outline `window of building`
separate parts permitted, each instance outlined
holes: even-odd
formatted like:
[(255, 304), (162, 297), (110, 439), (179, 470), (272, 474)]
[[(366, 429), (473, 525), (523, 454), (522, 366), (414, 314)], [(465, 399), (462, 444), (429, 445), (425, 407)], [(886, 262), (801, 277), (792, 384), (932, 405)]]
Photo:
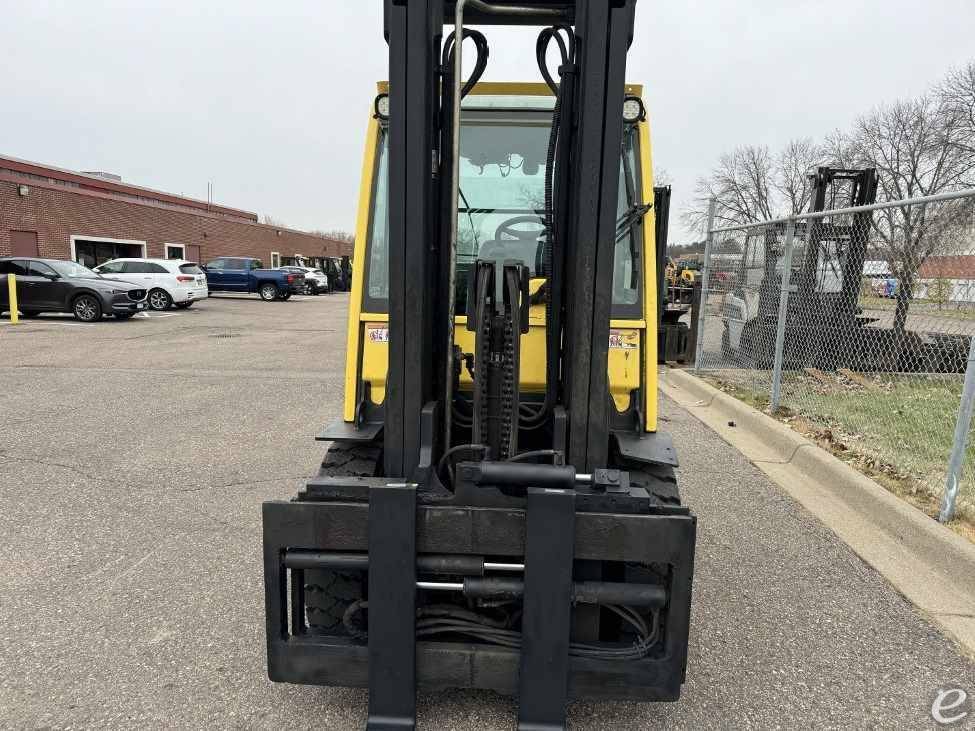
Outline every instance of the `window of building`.
[(145, 242), (120, 239), (112, 239), (99, 237), (77, 236), (71, 236), (71, 244), (74, 261), (79, 262), (90, 269), (113, 259), (126, 258), (142, 258), (146, 256)]
[(185, 246), (181, 244), (165, 244), (165, 259), (185, 259)]
[(279, 268), (282, 264), (282, 260), (279, 252), (271, 252), (271, 268)]

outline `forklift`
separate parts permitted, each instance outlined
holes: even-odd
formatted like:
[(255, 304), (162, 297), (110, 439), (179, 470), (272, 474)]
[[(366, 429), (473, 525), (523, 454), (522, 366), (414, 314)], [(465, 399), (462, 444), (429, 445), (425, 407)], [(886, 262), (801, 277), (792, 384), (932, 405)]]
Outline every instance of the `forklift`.
[[(812, 368), (823, 371), (894, 372), (961, 373), (965, 370), (971, 337), (965, 335), (909, 330), (902, 332), (879, 323), (880, 318), (864, 313), (861, 303), (865, 263), (871, 247), (872, 212), (870, 208), (840, 217), (801, 219), (795, 223), (796, 248), (788, 278), (791, 293), (785, 311), (783, 365), (788, 371)], [(755, 228), (747, 233), (736, 272), (728, 272), (736, 285), (725, 294), (721, 306), (723, 327), (721, 348), (724, 356), (765, 370), (773, 367), (783, 263), (785, 224), (781, 222)], [(810, 174), (810, 212), (869, 206), (875, 202), (878, 180), (875, 168), (843, 169), (823, 166)], [(757, 288), (749, 286), (749, 260), (762, 262), (761, 278)]]
[(337, 292), (349, 291), (351, 289), (352, 275), (352, 269), (350, 259), (348, 256), (323, 257), (323, 270), (328, 277), (330, 285), (330, 291)]
[[(862, 271), (868, 248), (872, 213), (866, 211), (839, 222), (818, 219), (800, 220), (795, 224), (795, 240), (801, 243), (799, 255), (794, 257), (788, 279), (795, 296), (790, 297), (787, 313), (785, 350), (790, 356), (785, 362), (789, 368), (814, 367), (835, 370), (838, 364), (827, 362), (840, 352), (852, 353), (848, 342), (844, 345), (832, 341), (848, 339), (874, 321), (862, 321), (857, 307)], [(784, 251), (785, 223), (777, 223), (747, 231), (736, 271), (726, 273), (736, 285), (725, 295), (721, 308), (723, 315), (722, 349), (724, 356), (752, 360), (758, 368), (770, 368), (773, 361), (782, 274), (781, 270)], [(818, 212), (840, 208), (868, 206), (874, 203), (878, 184), (876, 169), (840, 169), (823, 166), (809, 175), (811, 191), (809, 212)], [(750, 285), (751, 261), (762, 262), (761, 279), (757, 286)]]
[[(369, 117), (352, 272), (343, 416), (318, 437), (329, 444), (320, 468), (294, 498), (262, 505), (268, 673), (273, 682), (368, 688), (368, 729), (414, 728), (417, 691), (473, 687), (519, 696), (519, 729), (565, 728), (567, 704), (576, 698), (677, 701), (685, 678), (697, 518), (680, 502), (674, 444), (657, 426), (658, 220), (668, 214), (654, 200), (670, 200), (653, 187), (649, 126), (640, 86), (625, 83), (626, 54), (633, 39), (635, 0), (385, 0), (384, 19), (390, 78), (379, 85)], [(540, 83), (480, 83), (488, 63), (490, 28), (499, 25), (535, 26)], [(476, 53), (474, 67), (465, 74), (459, 46), (466, 41)]]

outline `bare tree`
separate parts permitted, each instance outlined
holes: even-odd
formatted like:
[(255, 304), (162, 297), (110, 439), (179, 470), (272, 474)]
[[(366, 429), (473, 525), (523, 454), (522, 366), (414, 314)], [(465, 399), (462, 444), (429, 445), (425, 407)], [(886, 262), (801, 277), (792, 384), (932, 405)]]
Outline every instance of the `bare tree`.
[(963, 175), (963, 182), (966, 187), (975, 187), (975, 61), (971, 61), (963, 67), (951, 70), (936, 89), (942, 112), (957, 129), (957, 134), (952, 141), (957, 147), (957, 151), (964, 159), (963, 165), (967, 165), (967, 173)]
[(347, 231), (341, 229), (325, 230), (320, 230), (316, 229), (309, 232), (314, 235), (333, 240), (348, 243), (354, 243), (355, 235)]
[(655, 187), (671, 186), (673, 182), (672, 177), (667, 169), (663, 168), (655, 168), (653, 172), (653, 183)]
[[(945, 106), (936, 94), (924, 94), (917, 98), (882, 106), (857, 120), (851, 133), (835, 133), (826, 143), (835, 163), (848, 167), (873, 167), (877, 169), (881, 198), (893, 200), (943, 193), (963, 187), (966, 177), (971, 174), (971, 156), (964, 152), (964, 130), (960, 116), (946, 111)], [(926, 259), (935, 253), (945, 253), (955, 240), (963, 205), (951, 203), (927, 205), (908, 205), (878, 211), (873, 218), (873, 245), (887, 260), (898, 281), (894, 328), (901, 333), (905, 330), (917, 272)]]
[(808, 210), (812, 195), (813, 185), (810, 173), (822, 162), (823, 154), (821, 147), (810, 138), (792, 139), (778, 155), (772, 184), (777, 194), (778, 216), (793, 215)]
[[(961, 152), (970, 155), (975, 155), (975, 61), (971, 61), (964, 67), (952, 70), (938, 87), (937, 91), (944, 113), (951, 115), (958, 126), (959, 134), (955, 141)], [(969, 182), (975, 183), (970, 177)]]
[(266, 225), (287, 228), (286, 224), (281, 220), (274, 217), (266, 213), (262, 218), (262, 223)]
[(773, 154), (768, 147), (747, 145), (736, 148), (732, 153), (722, 155), (712, 173), (696, 182), (694, 206), (682, 213), (682, 219), (686, 226), (703, 231), (706, 225), (709, 202), (713, 198), (717, 200), (716, 223), (722, 225), (754, 223), (800, 212), (808, 206), (811, 193), (809, 174), (820, 162), (822, 155), (817, 145), (809, 138), (791, 140), (779, 153)]

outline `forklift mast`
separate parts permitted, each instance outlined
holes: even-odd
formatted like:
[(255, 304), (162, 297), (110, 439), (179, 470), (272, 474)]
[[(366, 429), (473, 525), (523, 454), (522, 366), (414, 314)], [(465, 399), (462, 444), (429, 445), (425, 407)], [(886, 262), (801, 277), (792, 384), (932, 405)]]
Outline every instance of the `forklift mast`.
[[(445, 83), (440, 91), (442, 28), (455, 21), (457, 5), (464, 6), (464, 21), (474, 24), (539, 25), (574, 24), (577, 46), (575, 58), (562, 66), (563, 104), (569, 106), (559, 186), (564, 196), (564, 235), (555, 254), (552, 300), (563, 302), (561, 369), (551, 387), (566, 414), (566, 461), (584, 473), (607, 465), (610, 424), (607, 372), (610, 311), (617, 218), (617, 186), (622, 129), (619, 119), (624, 97), (626, 54), (632, 39), (635, 1), (578, 0), (574, 2), (446, 2), (442, 0), (385, 1), (385, 34), (389, 49), (390, 103), (389, 158), (389, 363), (384, 432), (385, 473), (412, 477), (420, 462), (421, 413), (427, 407), (442, 421), (450, 409), (445, 373), (453, 354), (446, 350), (453, 315), (448, 312), (449, 242), (441, 216), (453, 215), (442, 180), (453, 171), (452, 146), (438, 143), (452, 124), (452, 88)], [(440, 442), (435, 452), (451, 446)]]

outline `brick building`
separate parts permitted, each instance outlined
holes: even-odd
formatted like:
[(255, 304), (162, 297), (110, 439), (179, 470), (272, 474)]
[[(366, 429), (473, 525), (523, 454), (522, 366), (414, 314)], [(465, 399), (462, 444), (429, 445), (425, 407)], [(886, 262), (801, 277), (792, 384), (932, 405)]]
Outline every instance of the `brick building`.
[(118, 177), (102, 173), (79, 173), (0, 156), (0, 255), (19, 255), (76, 260), (90, 267), (116, 257), (184, 258), (202, 263), (218, 256), (233, 255), (258, 257), (269, 267), (292, 262), (297, 254), (311, 262), (320, 257), (352, 255), (351, 244), (277, 226), (260, 224), (257, 214), (123, 183)]

